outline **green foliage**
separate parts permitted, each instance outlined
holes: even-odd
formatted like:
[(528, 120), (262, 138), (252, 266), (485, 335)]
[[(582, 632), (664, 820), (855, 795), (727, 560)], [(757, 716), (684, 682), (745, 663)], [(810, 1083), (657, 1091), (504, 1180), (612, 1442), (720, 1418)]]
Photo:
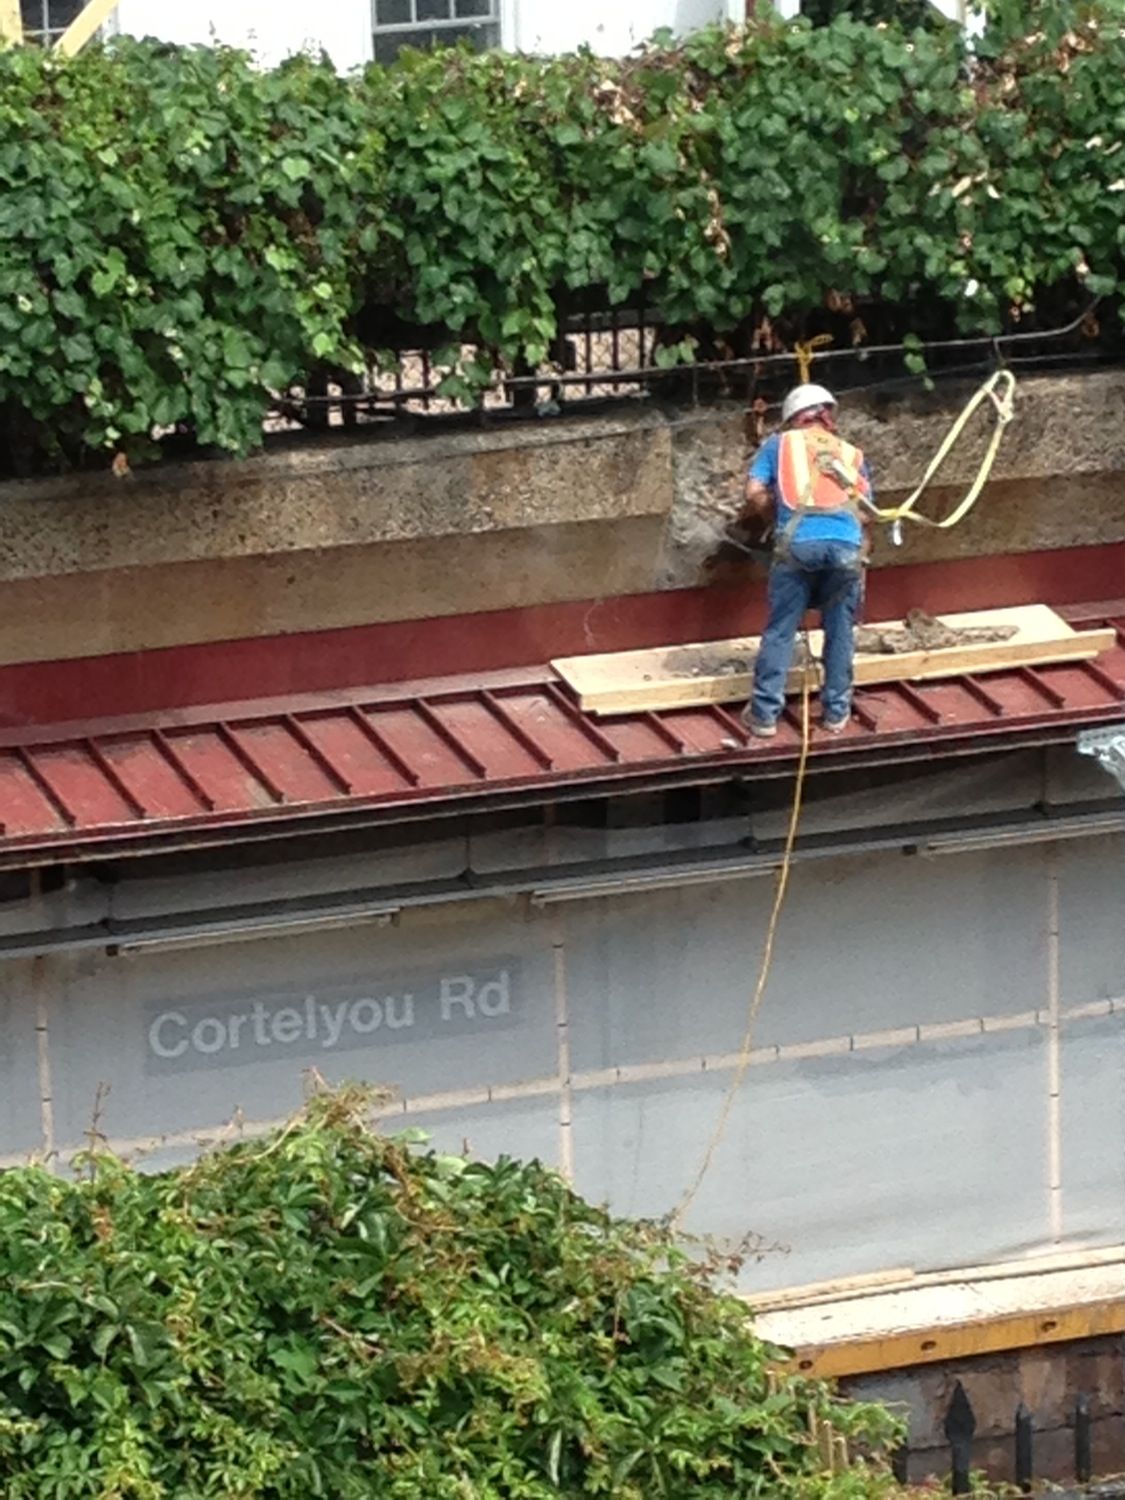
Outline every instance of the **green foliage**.
[(117, 450), (143, 455), (154, 430), (180, 429), (198, 443), (240, 453), (256, 445), (269, 396), (321, 366), (355, 370), (390, 347), (430, 347), (451, 396), (472, 402), (494, 374), (549, 358), (563, 307), (581, 300), (619, 306), (644, 294), (649, 317), (672, 327), (662, 364), (672, 365), (710, 337), (779, 317), (793, 326), (828, 305), (895, 309), (896, 332), (998, 331), (1009, 320), (1119, 290), (1125, 277), (1125, 33), (1122, 0), (1050, 0), (1026, 37), (1027, 0), (995, 0), (995, 23), (970, 63), (958, 29), (871, 25), (844, 12), (822, 27), (767, 18), (741, 31), (710, 28), (676, 48), (666, 36), (624, 63), (580, 55), (544, 59), (450, 51), (405, 54), (392, 66), (341, 79), (325, 61), (299, 57), (273, 73), (255, 71), (241, 53), (126, 43), (63, 63), (33, 48), (0, 53), (0, 468), (88, 462)]
[(481, 1165), (415, 1151), (363, 1127), (363, 1095), (348, 1091), (315, 1099), (305, 1117), (267, 1140), (223, 1150), (175, 1173), (143, 1177), (110, 1157), (92, 1158), (85, 1180), (68, 1184), (31, 1168), (0, 1174), (0, 1487), (7, 1500), (244, 1500), (250, 1496), (297, 1500), (547, 1500), (551, 1497), (799, 1497), (846, 1500), (889, 1495), (892, 1485), (874, 1462), (834, 1477), (822, 1473), (809, 1433), (809, 1406), (859, 1443), (882, 1445), (896, 1437), (893, 1421), (877, 1408), (837, 1404), (820, 1386), (766, 1380), (766, 1363), (778, 1353), (754, 1337), (741, 1304), (721, 1295), (654, 1230), (610, 1220), (537, 1165)]

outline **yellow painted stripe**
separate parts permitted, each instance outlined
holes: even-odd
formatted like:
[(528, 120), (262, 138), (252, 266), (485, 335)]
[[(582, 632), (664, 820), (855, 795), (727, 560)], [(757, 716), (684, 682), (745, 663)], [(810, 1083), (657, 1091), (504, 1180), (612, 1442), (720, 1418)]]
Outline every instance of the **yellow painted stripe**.
[(805, 1376), (824, 1379), (887, 1371), (902, 1368), (1125, 1332), (1125, 1298), (1080, 1304), (1046, 1312), (1014, 1314), (962, 1323), (800, 1348), (786, 1367)]

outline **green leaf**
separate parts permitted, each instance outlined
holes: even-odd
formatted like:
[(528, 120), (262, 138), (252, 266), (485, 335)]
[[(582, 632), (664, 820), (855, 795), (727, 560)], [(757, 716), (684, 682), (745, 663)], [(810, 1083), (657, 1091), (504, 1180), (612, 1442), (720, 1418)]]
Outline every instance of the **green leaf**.
[(104, 1359), (112, 1343), (120, 1331), (118, 1327), (112, 1324), (103, 1324), (95, 1333), (91, 1341), (91, 1346), (94, 1353), (99, 1359)]

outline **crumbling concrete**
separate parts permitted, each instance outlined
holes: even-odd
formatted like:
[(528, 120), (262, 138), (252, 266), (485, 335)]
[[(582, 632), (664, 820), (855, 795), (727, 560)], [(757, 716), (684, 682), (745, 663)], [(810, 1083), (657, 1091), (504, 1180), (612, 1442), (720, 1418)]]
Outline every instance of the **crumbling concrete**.
[[(907, 525), (905, 546), (896, 550), (885, 533), (879, 532), (873, 562), (881, 566), (1093, 544), (1125, 538), (1125, 377), (1115, 372), (1074, 377), (1041, 377), (1024, 381), (1017, 390), (1016, 416), (1005, 434), (990, 484), (978, 505), (961, 526), (945, 532)], [(659, 585), (686, 587), (706, 580), (720, 531), (741, 506), (741, 479), (753, 441), (743, 412), (716, 410), (682, 417), (673, 428), (673, 455), (677, 479)], [(888, 508), (902, 502), (918, 483), (974, 386), (970, 384), (891, 398), (845, 400), (840, 425), (849, 440), (862, 448), (872, 467), (880, 505)], [(919, 506), (922, 512), (937, 519), (949, 514), (975, 478), (994, 426), (993, 411), (983, 404)]]

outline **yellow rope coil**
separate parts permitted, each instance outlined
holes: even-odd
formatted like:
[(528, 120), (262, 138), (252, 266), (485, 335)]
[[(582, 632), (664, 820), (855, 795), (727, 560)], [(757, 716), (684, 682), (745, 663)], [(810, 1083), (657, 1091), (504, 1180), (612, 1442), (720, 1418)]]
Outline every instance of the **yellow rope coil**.
[[(905, 520), (933, 529), (948, 530), (964, 520), (976, 504), (992, 471), (1004, 433), (1014, 414), (1015, 376), (1003, 369), (994, 373), (970, 399), (950, 429), (915, 490), (899, 506), (885, 509), (869, 507), (879, 522), (891, 524)], [(959, 440), (969, 421), (985, 401), (991, 401), (995, 409), (996, 421), (993, 433), (974, 482), (965, 496), (948, 516), (939, 521), (917, 513), (915, 507)]]

